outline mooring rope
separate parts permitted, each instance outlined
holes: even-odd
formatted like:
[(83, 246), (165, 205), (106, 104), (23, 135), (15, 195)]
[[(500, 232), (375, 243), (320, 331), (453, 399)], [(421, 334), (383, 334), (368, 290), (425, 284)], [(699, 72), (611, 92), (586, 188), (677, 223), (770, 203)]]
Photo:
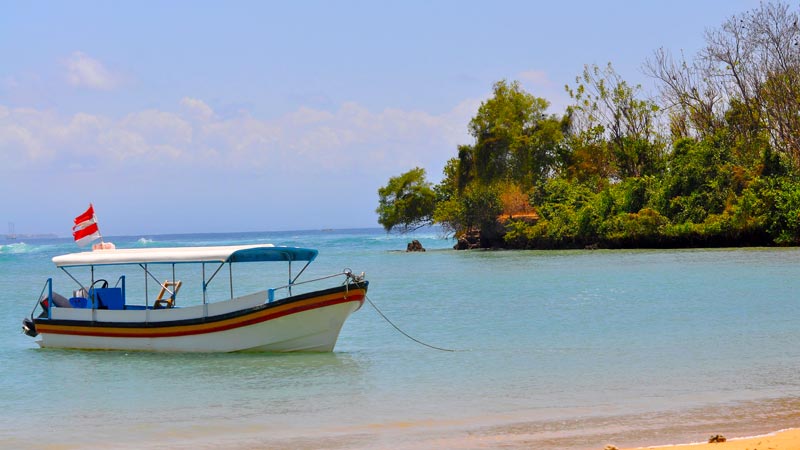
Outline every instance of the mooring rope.
[(390, 320), (372, 301), (369, 297), (365, 295), (365, 298), (369, 303), (383, 319), (393, 327), (399, 332), (411, 340), (419, 344), (429, 348), (441, 351), (448, 352), (454, 352), (457, 350), (451, 349), (443, 348), (428, 344), (417, 339), (407, 333), (401, 329)]

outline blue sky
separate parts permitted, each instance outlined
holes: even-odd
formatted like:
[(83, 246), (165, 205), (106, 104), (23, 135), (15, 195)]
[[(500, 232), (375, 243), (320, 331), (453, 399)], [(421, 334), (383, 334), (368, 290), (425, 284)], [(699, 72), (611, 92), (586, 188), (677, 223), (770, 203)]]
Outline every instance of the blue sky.
[(569, 101), (562, 87), (582, 71), (583, 65), (612, 63), (625, 79), (653, 91), (652, 82), (642, 74), (641, 65), (659, 46), (692, 55), (702, 47), (705, 30), (758, 5), (756, 1), (580, 1), (569, 2), (457, 1), (137, 2), (46, 2), (0, 1), (0, 210), (0, 235), (12, 221), (18, 233), (69, 233), (72, 219), (94, 201), (103, 234), (145, 235), (161, 233), (288, 230), (376, 226), (377, 189), (391, 177), (418, 165), (427, 168), (430, 180), (438, 182), (445, 161), (456, 154), (456, 145), (472, 142), (466, 125), (499, 79), (519, 80), (530, 93), (550, 100), (552, 113), (561, 113)]

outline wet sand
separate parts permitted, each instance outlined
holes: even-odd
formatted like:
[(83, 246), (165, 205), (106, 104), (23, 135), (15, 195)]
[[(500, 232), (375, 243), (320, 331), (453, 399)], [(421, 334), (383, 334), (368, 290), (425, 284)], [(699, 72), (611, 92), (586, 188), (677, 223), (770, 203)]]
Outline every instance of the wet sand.
[(800, 450), (800, 429), (789, 429), (761, 436), (742, 438), (730, 438), (725, 442), (688, 444), (650, 447), (639, 447), (631, 450), (651, 449), (682, 450)]

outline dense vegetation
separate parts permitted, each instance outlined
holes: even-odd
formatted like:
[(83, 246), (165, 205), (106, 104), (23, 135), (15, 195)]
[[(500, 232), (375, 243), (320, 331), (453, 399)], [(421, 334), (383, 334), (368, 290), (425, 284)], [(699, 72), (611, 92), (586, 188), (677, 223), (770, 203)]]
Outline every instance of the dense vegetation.
[(706, 48), (690, 61), (659, 48), (643, 67), (659, 83), (659, 98), (643, 98), (641, 87), (627, 84), (609, 63), (607, 67), (586, 66), (573, 85), (565, 86), (573, 102), (562, 115), (547, 115), (548, 101), (524, 91), (517, 82), (498, 81), (491, 98), (483, 102), (468, 127), (474, 143), (458, 147), (458, 155), (447, 162), (442, 182), (435, 186), (425, 181), (425, 169), (417, 168), (391, 179), (380, 192), (379, 222), (388, 230), (406, 230), (436, 222), (457, 235), (483, 247), (542, 248), (800, 245), (800, 30), (797, 13), (783, 3), (762, 3), (757, 9), (729, 18), (722, 26), (706, 33)]

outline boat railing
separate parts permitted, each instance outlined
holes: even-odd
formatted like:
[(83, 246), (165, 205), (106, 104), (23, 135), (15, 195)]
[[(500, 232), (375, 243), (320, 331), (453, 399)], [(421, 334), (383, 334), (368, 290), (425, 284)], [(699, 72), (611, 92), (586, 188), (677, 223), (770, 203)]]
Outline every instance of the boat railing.
[(347, 283), (348, 285), (352, 282), (359, 283), (364, 280), (364, 272), (360, 275), (355, 275), (348, 267), (341, 272), (333, 274), (299, 282), (294, 282), (273, 288), (268, 289), (268, 302), (272, 302), (275, 301), (275, 292), (279, 290), (286, 289), (288, 290), (290, 297), (291, 295), (291, 289), (297, 286), (316, 282), (341, 276), (345, 276), (345, 280), (343, 284)]
[(114, 288), (120, 287), (120, 283), (121, 285), (122, 301), (123, 305), (126, 304), (126, 284), (125, 286), (126, 279), (125, 275), (121, 275), (115, 284)]
[(47, 291), (47, 306), (46, 310), (48, 319), (51, 317), (51, 311), (53, 300), (52, 282), (52, 278), (48, 278), (45, 283), (40, 293), (32, 310), (30, 316), (32, 320), (38, 305), (39, 306), (45, 307), (40, 303), (44, 295), (45, 291)]
[[(52, 318), (53, 296), (52, 278), (48, 278), (45, 282), (43, 287), (30, 314), (31, 319), (33, 319), (37, 308), (41, 306), (44, 312), (46, 312), (48, 319)], [(121, 275), (114, 286), (116, 288), (121, 286), (122, 298), (123, 304), (125, 303), (126, 287), (126, 279), (125, 275)], [(89, 295), (87, 291), (87, 296), (89, 296), (93, 305), (98, 305), (97, 301), (94, 297), (94, 295)], [(48, 301), (45, 303), (41, 302), (44, 298)], [(45, 298), (45, 291), (47, 295)]]

